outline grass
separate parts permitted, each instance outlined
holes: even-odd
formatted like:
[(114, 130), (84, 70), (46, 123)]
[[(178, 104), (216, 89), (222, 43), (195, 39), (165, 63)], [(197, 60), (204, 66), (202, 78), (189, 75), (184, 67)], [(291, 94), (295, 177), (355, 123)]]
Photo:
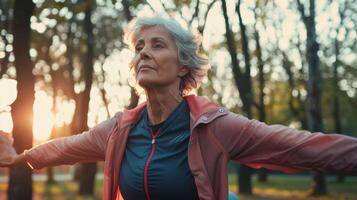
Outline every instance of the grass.
[[(309, 196), (311, 180), (310, 176), (282, 175), (269, 175), (268, 182), (264, 183), (258, 182), (254, 176), (253, 181), (253, 195), (251, 196), (239, 194), (240, 200), (282, 200), (286, 199), (291, 200), (353, 200), (357, 200), (357, 177), (347, 177), (345, 183), (337, 183), (334, 179), (334, 177), (329, 177), (327, 180), (329, 195), (326, 196), (314, 197)], [(53, 184), (47, 184), (44, 182), (34, 182), (34, 200), (100, 200), (102, 193), (102, 181), (97, 181), (96, 184), (95, 196), (91, 197), (81, 197), (77, 195), (78, 185), (74, 182), (69, 181), (65, 182), (60, 182)], [(230, 191), (237, 192), (237, 185), (235, 184), (236, 176), (230, 176), (229, 179), (230, 187)], [(0, 183), (0, 199), (6, 199), (6, 192), (7, 184), (3, 183)]]
[[(258, 182), (256, 177), (253, 178), (253, 196), (239, 194), (240, 200), (281, 200), (285, 199), (292, 200), (306, 200), (304, 199), (313, 200), (357, 200), (357, 178), (353, 177), (347, 177), (345, 183), (340, 183), (335, 181), (336, 177), (328, 177), (327, 179), (328, 195), (316, 197), (310, 196), (311, 192), (310, 188), (311, 184), (311, 176), (287, 175), (269, 175), (268, 182), (264, 183)], [(230, 191), (237, 192), (237, 187), (234, 180), (236, 180), (235, 176), (230, 176)]]
[[(34, 194), (33, 199), (34, 200), (100, 200), (102, 195), (102, 181), (97, 181), (96, 184), (95, 195), (93, 196), (89, 196), (85, 197), (81, 196), (78, 195), (77, 192), (79, 188), (77, 183), (72, 181), (60, 182), (58, 182), (50, 184), (46, 184), (46, 183), (42, 181), (41, 182), (37, 181), (39, 182), (34, 182), (33, 187)], [(0, 183), (0, 198), (1, 200), (6, 199), (5, 193), (6, 195), (7, 184), (3, 183)]]

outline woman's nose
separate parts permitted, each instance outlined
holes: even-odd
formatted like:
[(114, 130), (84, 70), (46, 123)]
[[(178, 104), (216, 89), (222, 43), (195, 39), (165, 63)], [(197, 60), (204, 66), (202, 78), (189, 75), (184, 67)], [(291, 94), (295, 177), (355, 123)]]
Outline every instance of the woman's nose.
[(144, 48), (140, 51), (140, 58), (143, 59), (147, 59), (151, 57), (149, 52), (148, 51), (146, 47)]

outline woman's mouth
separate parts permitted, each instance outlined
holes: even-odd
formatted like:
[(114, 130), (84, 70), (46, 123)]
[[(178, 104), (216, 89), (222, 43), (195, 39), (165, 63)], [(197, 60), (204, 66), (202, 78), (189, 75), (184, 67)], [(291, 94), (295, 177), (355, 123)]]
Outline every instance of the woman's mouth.
[(155, 68), (152, 67), (148, 65), (144, 64), (142, 65), (140, 65), (138, 69), (138, 72), (144, 70), (154, 70), (155, 72)]

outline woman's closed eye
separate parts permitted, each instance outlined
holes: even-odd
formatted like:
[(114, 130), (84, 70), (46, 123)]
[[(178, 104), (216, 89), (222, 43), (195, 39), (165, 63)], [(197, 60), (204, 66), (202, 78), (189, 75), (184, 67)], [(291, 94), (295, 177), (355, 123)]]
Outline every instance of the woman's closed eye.
[(160, 43), (154, 43), (153, 46), (154, 49), (159, 49), (164, 48), (164, 44)]
[[(166, 46), (163, 42), (159, 41), (156, 41), (152, 43), (151, 46), (152, 49), (161, 49), (165, 47)], [(142, 44), (137, 44), (135, 47), (135, 52), (138, 53), (141, 51), (142, 51), (143, 47), (144, 49), (146, 45)]]
[(136, 53), (140, 52), (143, 48), (143, 46), (142, 45), (139, 45), (135, 46), (135, 51)]

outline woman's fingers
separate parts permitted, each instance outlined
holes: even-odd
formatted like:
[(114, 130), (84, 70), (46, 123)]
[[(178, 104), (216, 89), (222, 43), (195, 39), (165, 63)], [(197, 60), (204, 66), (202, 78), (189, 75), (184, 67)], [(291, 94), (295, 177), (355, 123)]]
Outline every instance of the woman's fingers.
[(17, 154), (13, 146), (12, 145), (12, 140), (13, 142), (11, 135), (2, 131), (0, 131), (0, 167), (6, 167), (11, 166)]

